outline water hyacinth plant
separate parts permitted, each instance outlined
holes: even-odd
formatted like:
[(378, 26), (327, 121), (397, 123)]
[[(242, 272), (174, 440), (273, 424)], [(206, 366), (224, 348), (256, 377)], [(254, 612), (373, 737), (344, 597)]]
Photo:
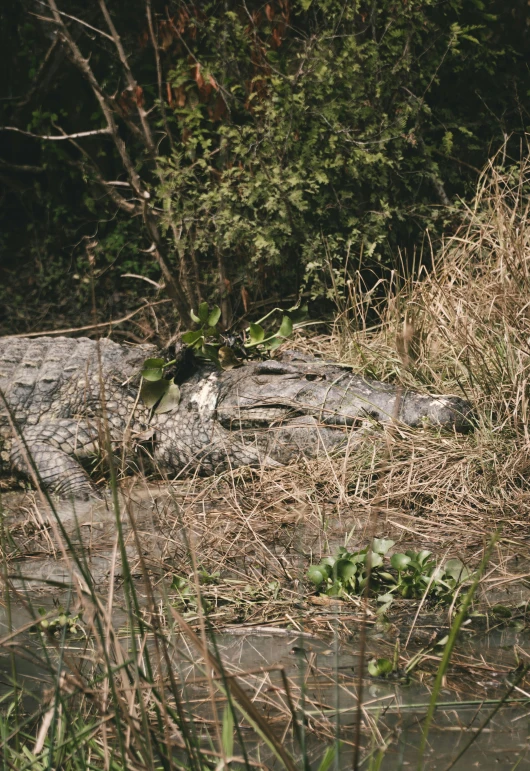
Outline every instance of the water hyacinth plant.
[(395, 544), (393, 540), (374, 538), (371, 546), (351, 553), (344, 547), (340, 547), (335, 557), (326, 557), (319, 563), (310, 567), (306, 575), (320, 592), (329, 596), (347, 598), (348, 595), (360, 595), (366, 587), (370, 574), (370, 587), (373, 592), (383, 592), (377, 599), (384, 604), (385, 610), (396, 596), (406, 599), (417, 599), (426, 595), (439, 601), (451, 601), (459, 587), (471, 578), (471, 573), (458, 558), (449, 559), (441, 566), (437, 564), (431, 552), (427, 550), (416, 551), (409, 550), (404, 553), (396, 553), (389, 557), (388, 553)]

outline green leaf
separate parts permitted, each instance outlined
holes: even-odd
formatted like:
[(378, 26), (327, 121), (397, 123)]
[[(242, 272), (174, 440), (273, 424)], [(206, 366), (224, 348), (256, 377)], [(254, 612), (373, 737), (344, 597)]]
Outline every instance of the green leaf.
[(195, 314), (193, 310), (190, 310), (190, 315), (192, 319), (195, 323), (200, 324), (201, 322), (200, 318)]
[(141, 398), (148, 408), (153, 408), (162, 398), (170, 386), (170, 380), (162, 379), (155, 381), (151, 381), (146, 379), (142, 381), (140, 393)]
[(376, 568), (382, 565), (383, 563), (383, 557), (379, 554), (375, 552), (372, 552), (371, 557), (371, 566), (372, 568)]
[(391, 660), (384, 658), (375, 659), (375, 658), (368, 662), (368, 670), (369, 674), (373, 677), (381, 677), (385, 676), (389, 674), (393, 671), (393, 665)]
[(399, 571), (403, 570), (405, 568), (409, 565), (411, 561), (411, 557), (405, 554), (400, 553), (392, 555), (390, 562), (391, 567)]
[(219, 349), (216, 345), (204, 344), (200, 350), (203, 357), (204, 357), (215, 364), (219, 364)]
[(227, 758), (231, 758), (233, 756), (234, 742), (234, 721), (232, 709), (230, 704), (227, 704), (224, 709), (222, 721), (222, 743), (224, 752)]
[(432, 580), (433, 584), (442, 584), (446, 586), (445, 582), (443, 580), (444, 571), (442, 567), (438, 566), (432, 573), (430, 577)]
[(288, 309), (287, 313), (288, 313), (294, 325), (298, 324), (307, 318), (308, 314), (308, 306), (306, 302), (305, 304)]
[(326, 576), (329, 577), (332, 575), (333, 569), (332, 565), (324, 560), (318, 566), (319, 570), (320, 568)]
[(341, 744), (336, 742), (328, 747), (321, 761), (317, 771), (329, 771), (334, 761), (338, 751), (340, 750)]
[(332, 585), (328, 589), (326, 592), (327, 596), (337, 597), (342, 595), (343, 591), (343, 589), (341, 583), (337, 581), (334, 581)]
[(347, 559), (338, 559), (334, 566), (334, 571), (337, 577), (344, 582), (350, 581), (357, 573), (357, 567), (354, 563)]
[(430, 556), (431, 556), (432, 552), (428, 550), (422, 550), (416, 554), (416, 560), (422, 567), (427, 560)]
[(374, 538), (372, 547), (373, 551), (379, 554), (384, 555), (395, 545), (395, 541), (388, 539), (380, 539)]
[(162, 414), (173, 411), (177, 408), (180, 401), (180, 388), (174, 383), (170, 381), (160, 381), (163, 382), (167, 382), (169, 385), (155, 410), (155, 414)]
[(265, 337), (265, 332), (262, 326), (258, 324), (251, 323), (249, 327), (249, 331), (251, 342), (255, 344), (261, 342)]
[(457, 558), (449, 559), (444, 567), (444, 574), (452, 578), (455, 582), (460, 583), (467, 580), (470, 577), (471, 573), (464, 565), (461, 560)]
[(293, 325), (292, 321), (288, 316), (284, 316), (277, 334), (279, 337), (288, 338), (292, 333), (293, 329)]
[(209, 327), (215, 327), (217, 324), (221, 316), (221, 310), (219, 306), (215, 305), (209, 315), (207, 321)]
[(203, 338), (203, 333), (202, 329), (197, 331), (189, 331), (184, 333), (181, 337), (182, 342), (189, 346), (194, 346), (197, 342)]
[(271, 351), (276, 349), (282, 344), (283, 340), (277, 337), (274, 337), (274, 338), (264, 345), (264, 349), (267, 350)]
[(299, 0), (301, 6), (304, 11), (308, 11), (312, 3), (312, 0)]
[(165, 362), (163, 358), (150, 358), (145, 360), (142, 369), (141, 374), (144, 379), (148, 381), (159, 381), (163, 376), (164, 372), (163, 370)]
[(392, 574), (385, 572), (378, 572), (377, 574), (379, 578), (381, 578), (386, 582), (395, 584), (396, 580)]
[(501, 604), (497, 604), (491, 608), (491, 612), (496, 616), (500, 618), (509, 618), (512, 616), (512, 612), (510, 608)]
[(351, 554), (349, 558), (350, 558), (352, 562), (356, 563), (363, 564), (366, 562), (366, 550), (362, 550), (362, 551)]
[(377, 597), (377, 601), (380, 603), (380, 607), (377, 610), (377, 616), (383, 616), (387, 611), (394, 601), (395, 597), (393, 593), (389, 592), (384, 594)]
[(207, 302), (204, 302), (199, 305), (198, 314), (201, 323), (205, 326), (208, 322), (208, 319), (210, 314), (209, 307)]
[(308, 579), (314, 583), (317, 587), (321, 585), (327, 578), (324, 569), (318, 566), (311, 566), (308, 570), (307, 575)]

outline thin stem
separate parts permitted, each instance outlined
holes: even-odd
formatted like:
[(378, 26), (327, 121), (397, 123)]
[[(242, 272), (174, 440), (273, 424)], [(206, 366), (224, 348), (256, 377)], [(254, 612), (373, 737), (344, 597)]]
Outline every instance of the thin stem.
[(424, 725), (418, 757), (418, 771), (423, 771), (423, 761), (428, 735), (437, 705), (437, 701), (456, 641), (458, 634), (467, 614), (468, 609), (472, 601), (483, 572), (488, 562), (499, 535), (499, 530), (496, 530), (484, 554), (473, 581), (463, 600), (461, 608), (450, 630), (448, 640), (445, 646), (434, 684)]

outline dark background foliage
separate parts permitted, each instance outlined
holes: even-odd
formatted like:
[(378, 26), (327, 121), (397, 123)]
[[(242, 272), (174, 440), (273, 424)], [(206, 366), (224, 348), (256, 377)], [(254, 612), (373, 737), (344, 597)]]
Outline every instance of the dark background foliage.
[[(54, 20), (47, 2), (4, 0), (0, 9), (2, 80), (0, 87), (0, 176), (2, 205), (0, 231), (0, 325), (3, 333), (90, 322), (95, 308), (99, 320), (120, 315), (160, 293), (154, 284), (123, 276), (124, 272), (161, 282), (160, 263), (153, 259), (145, 204), (139, 201), (115, 144), (123, 139), (135, 170), (150, 195), (147, 214), (159, 224), (160, 248), (189, 308), (206, 299), (221, 302), (226, 325), (258, 305), (307, 293), (324, 311), (332, 276), (338, 291), (348, 268), (377, 274), (392, 266), (412, 263), (424, 249), (426, 231), (432, 243), (458, 223), (460, 200), (472, 195), (477, 176), (487, 159), (506, 142), (508, 156), (518, 157), (529, 124), (529, 3), (479, 0), (333, 0), (209, 1), (108, 0), (107, 5), (135, 81), (132, 86), (99, 4), (57, 0), (64, 28)], [(42, 140), (13, 130), (54, 136), (105, 129), (106, 123), (95, 93), (63, 39), (66, 29), (88, 62), (116, 121), (116, 135), (100, 134), (63, 141)], [(151, 151), (142, 136), (142, 119), (148, 123), (156, 148)]]

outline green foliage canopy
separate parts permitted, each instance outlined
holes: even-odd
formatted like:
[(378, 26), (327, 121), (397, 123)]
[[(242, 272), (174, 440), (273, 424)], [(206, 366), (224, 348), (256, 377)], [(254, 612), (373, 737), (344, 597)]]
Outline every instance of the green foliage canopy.
[[(353, 265), (391, 265), (401, 247), (410, 255), (428, 227), (435, 236), (455, 217), (456, 196), (467, 195), (488, 155), (510, 135), (515, 149), (528, 126), (529, 73), (523, 63), (528, 51), (530, 12), (527, 3), (474, 0), (345, 1), (341, 0), (272, 0), (268, 3), (233, 1), (152, 3), (162, 90), (157, 89), (156, 57), (150, 39), (143, 1), (107, 3), (139, 86), (135, 94), (125, 88), (123, 72), (111, 40), (82, 34), (79, 44), (109, 94), (113, 94), (118, 122), (136, 166), (152, 192), (152, 206), (159, 216), (175, 272), (189, 293), (190, 308), (205, 298), (225, 295), (237, 311), (241, 289), (252, 297), (293, 294), (305, 287), (315, 297), (327, 293), (323, 275), (331, 269), (340, 280), (347, 260)], [(41, 142), (39, 152), (44, 170), (24, 198), (50, 213), (45, 222), (31, 223), (41, 234), (46, 228), (47, 250), (64, 241), (51, 262), (56, 266), (75, 253), (82, 267), (85, 256), (79, 252), (79, 232), (99, 231), (98, 269), (108, 277), (128, 270), (157, 277), (156, 269), (138, 249), (145, 239), (137, 220), (117, 211), (111, 197), (102, 194), (92, 162), (97, 162), (107, 178), (124, 174), (107, 136), (85, 140), (84, 153), (66, 143)], [(49, 90), (24, 128), (55, 133), (57, 122), (68, 132), (101, 128), (102, 117), (88, 88), (63, 61), (59, 76), (66, 88)], [(149, 158), (125, 119), (141, 100), (157, 139), (157, 158)], [(24, 14), (16, 30), (22, 41), (35, 40), (37, 21)], [(104, 25), (99, 15), (81, 8), (68, 10), (98, 28)], [(68, 177), (73, 196), (65, 198), (65, 183), (51, 185), (50, 177)], [(35, 258), (20, 241), (17, 246), (30, 264)], [(17, 138), (16, 152), (35, 140)], [(42, 274), (57, 275), (49, 264)]]

